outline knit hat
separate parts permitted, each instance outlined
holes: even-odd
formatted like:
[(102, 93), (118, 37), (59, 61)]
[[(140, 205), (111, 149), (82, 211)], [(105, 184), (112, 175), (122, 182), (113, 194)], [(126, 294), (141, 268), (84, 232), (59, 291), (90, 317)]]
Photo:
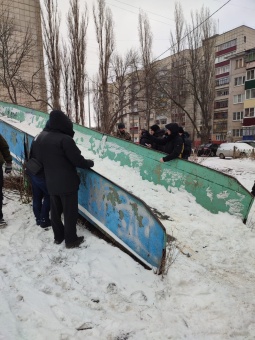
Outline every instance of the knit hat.
[(179, 133), (184, 133), (184, 131), (183, 127), (180, 126), (179, 129)]
[(154, 126), (153, 124), (150, 128), (151, 130), (155, 132), (161, 128), (156, 124)]
[(119, 123), (118, 125), (118, 129), (124, 129), (125, 128), (125, 124), (123, 123)]

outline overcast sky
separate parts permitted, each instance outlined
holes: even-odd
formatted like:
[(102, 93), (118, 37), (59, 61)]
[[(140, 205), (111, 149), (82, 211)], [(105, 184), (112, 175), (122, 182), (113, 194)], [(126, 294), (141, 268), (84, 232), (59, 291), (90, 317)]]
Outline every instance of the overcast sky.
[[(138, 36), (138, 20), (139, 8), (146, 12), (149, 18), (153, 37), (153, 51), (154, 57), (157, 57), (169, 48), (169, 31), (174, 29), (174, 7), (175, 1), (169, 0), (107, 0), (106, 5), (111, 9), (115, 26), (116, 48), (121, 53), (125, 53), (130, 47), (137, 47), (139, 43)], [(222, 6), (227, 3), (224, 7), (217, 12), (213, 17), (216, 21), (217, 25), (218, 33), (223, 33), (236, 27), (242, 25), (246, 25), (255, 28), (255, 0), (231, 0), (229, 3), (228, 0), (180, 0), (187, 21), (189, 20), (191, 11), (199, 10), (203, 5), (210, 9), (211, 14), (215, 12)], [(97, 70), (97, 45), (95, 37), (95, 32), (92, 14), (92, 6), (97, 1), (91, 0), (87, 1), (90, 17), (88, 40), (87, 70), (91, 77)], [(69, 0), (58, 0), (62, 13), (62, 21), (65, 21), (66, 12), (68, 8)], [(167, 57), (168, 53), (164, 53), (161, 58)], [(85, 0), (80, 0), (81, 5)]]

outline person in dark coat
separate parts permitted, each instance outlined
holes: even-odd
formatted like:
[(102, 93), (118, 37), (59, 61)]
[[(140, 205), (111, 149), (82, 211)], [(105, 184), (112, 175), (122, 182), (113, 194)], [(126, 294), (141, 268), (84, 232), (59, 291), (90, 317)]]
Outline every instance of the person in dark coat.
[[(32, 187), (33, 203), (33, 210), (36, 221), (36, 224), (42, 228), (46, 228), (51, 226), (51, 221), (49, 216), (50, 212), (50, 197), (47, 189), (44, 170), (43, 167), (37, 174), (33, 174), (26, 168), (26, 172), (31, 182)], [(29, 156), (29, 159), (33, 158), (38, 159), (40, 152), (40, 147), (37, 140), (40, 135), (39, 133), (34, 139), (31, 145)], [(49, 122), (48, 120), (43, 131), (49, 131)]]
[[(166, 133), (165, 129), (160, 129), (160, 127), (156, 124), (155, 124), (150, 127), (150, 132), (154, 137), (161, 138), (165, 137), (165, 133)], [(163, 146), (165, 145), (160, 145), (156, 143), (152, 143), (151, 147), (156, 150), (164, 152), (165, 147)]]
[(184, 130), (182, 127), (179, 127), (179, 133), (182, 138), (183, 138), (184, 148), (182, 154), (182, 159), (184, 159), (188, 160), (189, 156), (190, 157), (192, 150), (192, 144), (189, 133), (185, 131)]
[(255, 196), (255, 182), (254, 182), (251, 192), (252, 195)]
[(4, 137), (0, 134), (0, 229), (1, 227), (5, 227), (7, 223), (6, 222), (3, 217), (2, 207), (3, 201), (3, 186), (4, 182), (3, 169), (2, 167), (5, 162), (5, 173), (7, 174), (11, 173), (12, 169), (12, 157), (10, 153), (9, 146), (7, 142)]
[(144, 146), (151, 147), (151, 142), (149, 138), (147, 136), (148, 131), (144, 129), (141, 129), (140, 134), (140, 140), (139, 144)]
[(167, 132), (167, 136), (163, 138), (158, 138), (151, 135), (150, 134), (148, 135), (151, 141), (154, 142), (159, 145), (164, 145), (164, 152), (167, 153), (167, 156), (161, 158), (159, 162), (167, 162), (171, 160), (175, 159), (182, 156), (181, 155), (183, 150), (183, 140), (181, 136), (179, 134), (179, 127), (177, 123), (172, 123), (165, 125)]
[[(53, 110), (50, 114), (49, 123), (50, 129), (41, 133), (37, 139), (40, 152), (38, 159), (43, 164), (48, 192), (50, 193), (51, 211), (51, 219), (55, 242), (57, 244), (61, 244), (65, 239), (66, 247), (70, 248), (78, 247), (84, 240), (84, 236), (78, 237), (76, 231), (76, 226), (78, 215), (78, 192), (80, 181), (76, 168), (88, 169), (94, 166), (93, 160), (87, 160), (82, 156), (80, 151), (73, 139), (74, 134), (72, 122), (61, 110)], [(64, 224), (62, 223), (61, 216), (63, 212), (64, 218)]]

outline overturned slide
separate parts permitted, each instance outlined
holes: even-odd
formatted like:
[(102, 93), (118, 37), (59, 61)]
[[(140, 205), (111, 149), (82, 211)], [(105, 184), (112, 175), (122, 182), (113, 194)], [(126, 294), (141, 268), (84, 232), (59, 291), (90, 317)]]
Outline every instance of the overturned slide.
[[(169, 191), (174, 187), (184, 189), (195, 197), (196, 202), (212, 213), (226, 212), (239, 217), (246, 222), (253, 201), (253, 197), (247, 189), (245, 188), (233, 177), (201, 165), (187, 161), (179, 159), (164, 163), (159, 163), (160, 153), (133, 143), (122, 140), (106, 134), (74, 124), (75, 135), (74, 137), (77, 145), (84, 146), (95, 154), (101, 158), (106, 158), (123, 166), (127, 166), (137, 170), (142, 178), (151, 182), (162, 185)], [(0, 101), (0, 116), (4, 120), (6, 116), (18, 126), (18, 122), (23, 123), (22, 131), (25, 131), (25, 127), (32, 127), (37, 128), (37, 134), (44, 127), (48, 118), (48, 114), (27, 108), (6, 103)]]
[[(79, 197), (79, 213), (127, 252), (133, 256), (148, 268), (154, 269), (155, 272), (161, 273), (164, 262), (166, 242), (166, 234), (164, 226), (151, 211), (149, 207), (140, 199), (111, 181), (101, 175), (90, 169), (88, 170), (78, 169), (81, 181), (78, 197)], [(21, 166), (24, 160), (25, 150), (30, 147), (34, 135), (38, 133), (34, 127), (34, 123), (38, 123), (38, 119), (32, 120), (37, 116), (30, 116), (27, 124), (20, 124), (18, 120), (13, 118), (9, 119), (0, 118), (0, 132), (8, 143), (15, 162)]]

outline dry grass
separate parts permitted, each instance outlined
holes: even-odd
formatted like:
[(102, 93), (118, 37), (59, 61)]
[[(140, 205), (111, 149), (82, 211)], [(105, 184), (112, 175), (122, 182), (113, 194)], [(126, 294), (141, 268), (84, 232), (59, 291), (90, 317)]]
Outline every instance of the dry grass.
[(165, 255), (162, 265), (160, 269), (160, 273), (162, 276), (162, 280), (168, 273), (170, 268), (176, 260), (179, 253), (178, 246), (178, 242), (173, 236), (169, 235), (167, 235), (168, 239), (167, 239)]
[(24, 203), (30, 203), (32, 199), (32, 188), (30, 183), (27, 177), (24, 172), (24, 169), (16, 169), (15, 167), (11, 173), (12, 174), (4, 175), (4, 188), (7, 190), (15, 192), (19, 194), (21, 202)]

